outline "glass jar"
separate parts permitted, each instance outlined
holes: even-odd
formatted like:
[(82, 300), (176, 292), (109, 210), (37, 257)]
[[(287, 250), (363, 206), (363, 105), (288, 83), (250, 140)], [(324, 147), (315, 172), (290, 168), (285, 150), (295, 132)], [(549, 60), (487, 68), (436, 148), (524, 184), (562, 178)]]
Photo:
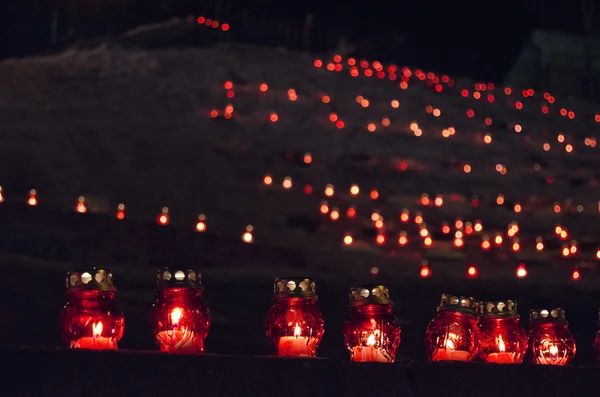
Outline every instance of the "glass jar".
[(397, 350), (399, 346), (401, 329), (396, 317), (392, 313), (392, 302), (389, 296), (389, 291), (384, 285), (366, 285), (350, 288), (350, 307), (347, 319), (344, 325), (344, 339), (346, 347), (350, 353), (350, 360), (356, 362), (394, 362)]
[(63, 341), (68, 348), (79, 348), (97, 350), (117, 350), (117, 344), (124, 334), (125, 319), (115, 300), (116, 290), (111, 272), (107, 269), (93, 269), (69, 272), (66, 276), (66, 303), (61, 312), (61, 333)]
[(477, 314), (480, 302), (474, 298), (447, 294), (442, 294), (441, 302), (437, 309), (437, 314), (429, 324), (426, 330), (426, 346), (428, 353), (428, 360), (433, 361), (461, 361), (468, 362), (473, 360), (477, 355), (479, 329), (477, 323)]
[(211, 318), (210, 312), (203, 299), (203, 291), (200, 272), (196, 269), (187, 268), (179, 269), (163, 268), (157, 273), (156, 296), (156, 301), (152, 315), (152, 320), (154, 327), (154, 334), (161, 351), (171, 353), (204, 353), (204, 343), (209, 331)]
[(300, 277), (277, 278), (274, 283), (274, 289), (273, 302), (266, 316), (265, 325), (266, 334), (273, 347), (275, 354), (280, 357), (315, 357), (318, 345), (324, 335), (324, 321), (321, 313), (317, 305), (317, 299), (315, 282), (311, 279)]
[(560, 308), (554, 308), (552, 309), (543, 309), (531, 310), (530, 315), (529, 350), (534, 364), (564, 366), (570, 364), (576, 355), (576, 343), (569, 329), (564, 310)]
[(517, 302), (513, 300), (507, 300), (503, 301), (490, 301), (482, 302), (480, 309), (480, 318), (479, 355), (481, 360), (488, 363), (505, 364), (521, 364), (527, 349), (527, 336), (525, 331), (519, 322), (519, 315), (517, 311)]

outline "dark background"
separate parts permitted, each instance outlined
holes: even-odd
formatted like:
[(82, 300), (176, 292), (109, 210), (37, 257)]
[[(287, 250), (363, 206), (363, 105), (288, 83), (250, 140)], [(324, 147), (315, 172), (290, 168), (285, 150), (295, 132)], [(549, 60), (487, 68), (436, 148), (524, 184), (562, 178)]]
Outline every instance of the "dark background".
[[(0, 58), (26, 55), (54, 48), (63, 48), (76, 41), (123, 31), (141, 24), (163, 21), (176, 16), (199, 15), (211, 16), (231, 23), (233, 39), (246, 40), (247, 34), (235, 36), (236, 23), (245, 12), (261, 24), (302, 26), (307, 12), (314, 15), (313, 27), (317, 34), (326, 34), (329, 40), (312, 43), (312, 51), (325, 52), (344, 34), (351, 43), (361, 43), (358, 52), (365, 56), (377, 54), (379, 60), (422, 67), (452, 74), (499, 82), (516, 58), (530, 33), (536, 29), (556, 30), (578, 34), (592, 34), (600, 28), (597, 24), (586, 31), (582, 9), (582, 1), (557, 1), (549, 3), (540, 0), (518, 1), (514, 0), (489, 2), (469, 0), (457, 2), (437, 1), (359, 1), (347, 3), (314, 1), (290, 2), (263, 0), (229, 0), (209, 1), (175, 0), (90, 0), (21, 0), (5, 6), (0, 22)], [(283, 45), (275, 33), (261, 38), (262, 44)], [(600, 19), (600, 7), (595, 8), (592, 20)], [(54, 19), (57, 33), (53, 43), (51, 35)], [(399, 45), (398, 37), (404, 37), (404, 43)]]

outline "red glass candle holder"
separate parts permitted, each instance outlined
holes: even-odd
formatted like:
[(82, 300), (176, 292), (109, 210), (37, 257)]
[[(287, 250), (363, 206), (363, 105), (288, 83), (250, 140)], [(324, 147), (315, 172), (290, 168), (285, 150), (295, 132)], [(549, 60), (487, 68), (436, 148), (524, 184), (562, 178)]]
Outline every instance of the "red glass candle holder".
[(266, 334), (272, 345), (277, 356), (282, 357), (315, 357), (317, 348), (324, 334), (324, 321), (321, 313), (317, 305), (317, 298), (314, 280), (308, 278), (296, 277), (275, 279), (273, 302), (267, 314), (265, 324)]
[(479, 355), (482, 361), (489, 363), (506, 364), (521, 364), (527, 349), (527, 336), (525, 331), (519, 322), (519, 315), (517, 311), (517, 302), (513, 300), (506, 300), (504, 301), (490, 301), (482, 302), (480, 309)]
[(356, 362), (394, 362), (397, 350), (400, 343), (400, 337), (401, 329), (396, 318), (392, 313), (392, 301), (389, 295), (389, 291), (384, 285), (366, 285), (351, 288), (350, 293), (350, 310), (343, 330), (345, 344), (350, 353), (350, 360)]
[(576, 355), (576, 343), (569, 329), (564, 310), (560, 308), (554, 308), (552, 309), (545, 309), (531, 310), (530, 315), (529, 349), (533, 363), (543, 365), (549, 365), (564, 366), (570, 364)]
[(61, 313), (61, 334), (65, 345), (71, 348), (82, 348), (96, 350), (117, 350), (117, 344), (124, 334), (125, 320), (122, 312), (118, 307), (115, 299), (116, 289), (113, 283), (113, 277), (110, 271), (106, 269), (97, 269), (93, 269), (71, 272), (66, 274), (66, 304)]
[(209, 331), (211, 318), (209, 310), (203, 299), (203, 288), (201, 282), (201, 275), (198, 270), (187, 268), (179, 269), (163, 268), (157, 273), (156, 296), (156, 301), (152, 315), (155, 337), (161, 351), (171, 353), (202, 353), (204, 349), (204, 343)]
[(480, 302), (474, 298), (447, 294), (442, 294), (441, 302), (437, 310), (437, 315), (429, 324), (426, 330), (426, 346), (428, 353), (428, 360), (433, 361), (461, 361), (468, 362), (473, 360), (477, 355), (479, 330), (477, 323), (477, 313)]
[[(594, 350), (596, 357), (597, 360), (600, 364), (600, 330), (599, 330), (596, 335), (593, 346), (594, 346)], [(599, 310), (598, 317), (599, 315), (599, 320), (598, 325), (600, 329), (600, 312)]]

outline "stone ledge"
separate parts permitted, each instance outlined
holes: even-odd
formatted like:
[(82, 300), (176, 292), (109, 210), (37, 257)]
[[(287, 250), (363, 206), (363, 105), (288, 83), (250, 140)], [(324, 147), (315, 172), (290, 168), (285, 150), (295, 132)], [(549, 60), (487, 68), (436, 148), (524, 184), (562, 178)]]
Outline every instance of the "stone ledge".
[(440, 364), (430, 363), (354, 364), (334, 360), (320, 359), (297, 360), (262, 357), (171, 355), (152, 352), (138, 352), (130, 351), (108, 352), (25, 349), (5, 349), (0, 351), (4, 376), (3, 395), (14, 397), (45, 396), (73, 397), (78, 396), (94, 397), (145, 396), (264, 397), (271, 396), (302, 397), (436, 396), (487, 397), (561, 395), (580, 396), (600, 388), (600, 379), (597, 375), (598, 367), (548, 367), (525, 365)]

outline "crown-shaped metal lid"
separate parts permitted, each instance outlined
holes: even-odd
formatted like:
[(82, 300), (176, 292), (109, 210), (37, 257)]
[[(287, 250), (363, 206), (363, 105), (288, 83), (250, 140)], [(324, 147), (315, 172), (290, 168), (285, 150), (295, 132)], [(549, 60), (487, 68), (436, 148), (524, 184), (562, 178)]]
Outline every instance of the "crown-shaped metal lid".
[(358, 286), (350, 288), (350, 306), (359, 306), (367, 304), (381, 304), (379, 305), (393, 304), (392, 300), (391, 300), (388, 288), (383, 285), (373, 284), (366, 285)]
[(199, 270), (192, 268), (164, 267), (157, 272), (156, 290), (160, 290), (172, 288), (191, 288), (202, 289), (201, 274)]
[(564, 309), (556, 307), (558, 308), (542, 309), (534, 309), (530, 311), (530, 319), (531, 323), (537, 323), (566, 322), (566, 313)]
[(275, 279), (274, 284), (274, 290), (273, 299), (294, 298), (317, 299), (315, 282), (312, 279), (304, 277), (283, 277)]
[(106, 291), (115, 291), (116, 289), (113, 283), (113, 277), (110, 270), (102, 268), (93, 268), (89, 269), (68, 272), (66, 275), (66, 289), (67, 293), (81, 291), (89, 291), (93, 290)]
[(449, 294), (442, 294), (441, 299), (440, 305), (438, 306), (437, 311), (455, 311), (467, 314), (474, 316), (477, 316), (480, 304), (480, 301), (471, 297)]
[(482, 318), (482, 319), (489, 318), (514, 318), (518, 319), (520, 317), (517, 310), (517, 302), (514, 300), (504, 300), (500, 301), (483, 301), (480, 305), (480, 310), (479, 312)]

